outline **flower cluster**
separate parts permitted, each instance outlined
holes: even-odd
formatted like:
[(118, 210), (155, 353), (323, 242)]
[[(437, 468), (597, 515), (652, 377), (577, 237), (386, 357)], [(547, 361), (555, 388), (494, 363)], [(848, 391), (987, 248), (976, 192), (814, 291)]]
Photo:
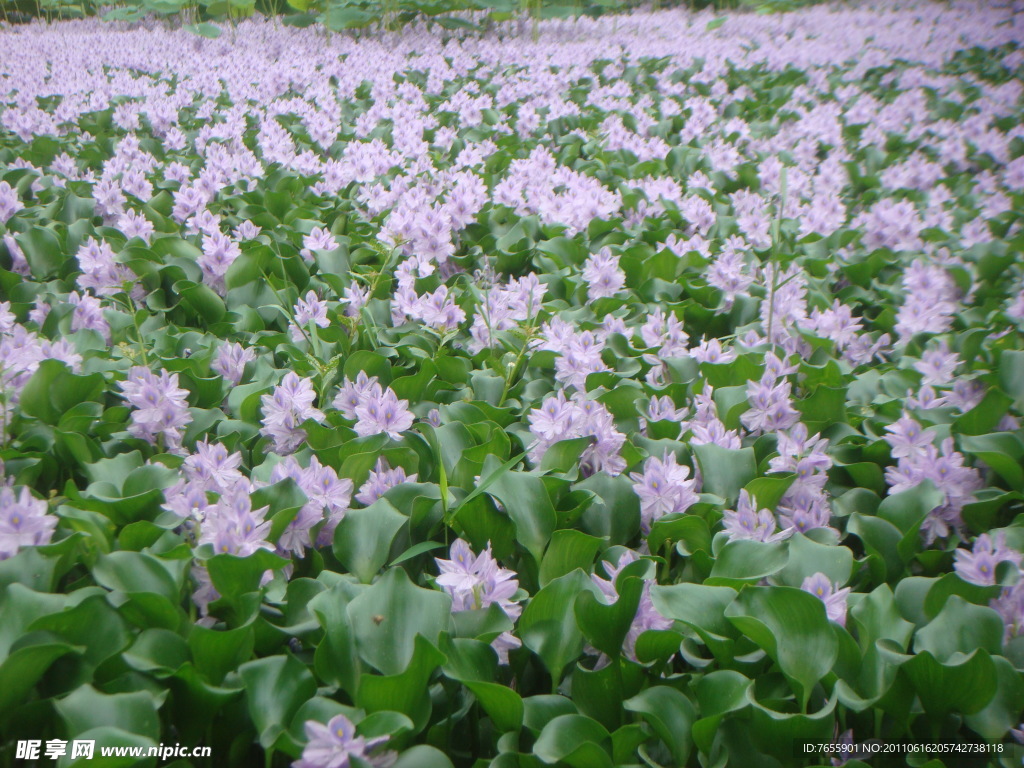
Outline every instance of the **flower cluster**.
[(186, 399), (188, 391), (179, 387), (178, 375), (164, 370), (157, 375), (144, 366), (135, 366), (130, 370), (128, 378), (119, 384), (125, 398), (135, 409), (132, 413), (132, 423), (129, 429), (130, 433), (152, 444), (162, 443), (167, 450), (179, 453), (182, 449), (183, 430), (192, 420)]
[(602, 472), (614, 476), (622, 473), (627, 464), (619, 453), (625, 442), (625, 436), (616, 429), (613, 417), (603, 404), (578, 394), (567, 400), (563, 390), (556, 395), (545, 399), (540, 408), (534, 410), (529, 414), (530, 430), (536, 439), (529, 448), (529, 459), (538, 465), (549, 448), (559, 441), (589, 436), (593, 441), (582, 453), (580, 459), (580, 470), (587, 475)]
[[(440, 574), (435, 581), (452, 597), (452, 612), (484, 609), (496, 603), (513, 623), (522, 612), (522, 608), (514, 599), (518, 590), (518, 580), (514, 571), (500, 567), (492, 555), (490, 545), (478, 555), (474, 554), (468, 543), (458, 538), (451, 546), (448, 560), (435, 558)], [(521, 641), (509, 632), (504, 632), (492, 642), (502, 664), (508, 664), (508, 652), (521, 646)]]
[(332, 403), (346, 418), (356, 421), (355, 430), (361, 436), (366, 436), (383, 433), (396, 440), (401, 438), (401, 433), (411, 428), (414, 418), (408, 407), (408, 401), (399, 399), (391, 387), (383, 387), (376, 376), (370, 377), (361, 371), (355, 381), (345, 378), (339, 392)]
[(261, 433), (273, 441), (272, 449), (275, 453), (286, 455), (295, 451), (307, 437), (301, 426), (308, 418), (321, 423), (325, 417), (324, 413), (313, 406), (316, 397), (311, 380), (300, 377), (293, 372), (288, 372), (272, 394), (261, 397), (264, 418)]

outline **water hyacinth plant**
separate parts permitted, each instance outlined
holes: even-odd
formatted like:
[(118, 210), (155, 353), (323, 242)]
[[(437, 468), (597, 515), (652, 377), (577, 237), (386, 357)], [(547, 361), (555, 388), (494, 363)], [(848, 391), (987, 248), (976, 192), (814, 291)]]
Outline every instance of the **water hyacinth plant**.
[[(389, 5), (374, 35), (332, 34), (375, 22), (368, 4), (295, 4), (287, 25), (231, 2), (232, 34), (206, 37), (143, 16), (181, 12), (175, 3), (115, 8), (122, 19), (0, 24), (0, 763), (87, 764), (76, 743), (93, 743), (98, 759), (185, 766), (424, 767), (877, 765), (869, 744), (900, 744), (899, 760), (958, 766), (966, 750), (987, 765), (1021, 765), (1024, 711), (1024, 259), (1024, 49), (1017, 5), (878, 1), (868, 5), (819, 5), (780, 15), (674, 9), (595, 17), (534, 9), (536, 35), (520, 34), (513, 7)], [(225, 10), (199, 4), (187, 21), (201, 25)], [(150, 758), (102, 751), (155, 748)]]

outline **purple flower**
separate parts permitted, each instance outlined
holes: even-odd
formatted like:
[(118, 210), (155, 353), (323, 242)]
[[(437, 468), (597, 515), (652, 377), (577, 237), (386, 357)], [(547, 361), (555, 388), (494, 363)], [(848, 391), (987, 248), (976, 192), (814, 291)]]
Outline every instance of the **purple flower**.
[(74, 306), (72, 314), (71, 331), (90, 330), (98, 332), (103, 338), (105, 342), (109, 344), (111, 340), (111, 332), (109, 324), (103, 315), (101, 302), (95, 297), (87, 293), (80, 295), (76, 292), (71, 292), (68, 297), (68, 302)]
[(207, 438), (196, 444), (196, 452), (185, 458), (183, 468), (186, 480), (200, 484), (206, 490), (222, 492), (234, 487), (243, 477), (238, 468), (243, 460), (240, 453), (229, 453), (224, 445), (219, 443), (210, 444)]
[(0, 182), (0, 224), (6, 224), (14, 214), (23, 209), (24, 205), (21, 201), (18, 196), (17, 190), (11, 186), (7, 181)]
[(629, 476), (634, 482), (633, 489), (640, 498), (641, 508), (641, 529), (644, 535), (649, 534), (653, 522), (667, 514), (681, 513), (697, 502), (699, 497), (695, 490), (695, 481), (689, 478), (689, 467), (677, 464), (675, 455), (667, 451), (661, 460), (651, 456), (645, 461), (642, 473), (633, 473)]
[(223, 296), (226, 292), (225, 279), (226, 274), (232, 264), (241, 254), (241, 248), (226, 235), (217, 231), (212, 234), (204, 234), (202, 242), (202, 253), (197, 262), (202, 272), (204, 282)]
[(308, 262), (314, 261), (314, 251), (320, 251), (331, 252), (335, 250), (339, 247), (337, 242), (333, 235), (326, 228), (314, 227), (309, 234), (303, 237), (303, 247), (300, 251), (300, 255)]
[(838, 584), (833, 585), (824, 573), (818, 572), (813, 575), (805, 578), (801, 586), (802, 590), (810, 593), (821, 599), (825, 606), (828, 618), (841, 626), (845, 627), (847, 608), (847, 599), (851, 588), (840, 589)]
[(1004, 642), (1008, 642), (1013, 638), (1024, 635), (1024, 579), (1020, 579), (1013, 585), (1002, 590), (999, 597), (990, 602), (990, 606), (998, 612), (1003, 619), (1005, 626)]
[(776, 532), (777, 525), (775, 517), (769, 509), (758, 510), (748, 492), (744, 489), (740, 491), (736, 510), (726, 510), (723, 515), (723, 522), (724, 530), (731, 539), (751, 540), (763, 542), (772, 542), (782, 540), (792, 535), (794, 529), (790, 528), (780, 532)]
[(923, 374), (922, 384), (944, 386), (953, 380), (956, 368), (961, 362), (959, 356), (954, 352), (950, 352), (948, 345), (945, 340), (940, 340), (936, 345), (932, 346), (923, 353), (920, 360), (914, 363), (914, 368)]
[(893, 433), (883, 438), (891, 447), (891, 455), (897, 459), (914, 457), (924, 452), (928, 447), (933, 445), (934, 431), (922, 429), (920, 425), (905, 413), (899, 420), (886, 427), (886, 431)]
[(790, 397), (791, 385), (789, 381), (777, 381), (766, 373), (759, 382), (748, 382), (747, 393), (751, 408), (740, 416), (743, 425), (753, 433), (770, 432), (788, 429), (798, 422), (799, 414), (793, 407)]
[(320, 328), (326, 328), (330, 325), (327, 316), (327, 306), (326, 302), (318, 298), (315, 292), (310, 290), (304, 299), (300, 298), (297, 302), (293, 310), (295, 321), (289, 328), (289, 332), (293, 341), (299, 342), (306, 338), (304, 331), (307, 331), (309, 324), (313, 323)]
[(256, 353), (252, 348), (245, 348), (239, 343), (228, 342), (220, 345), (215, 359), (211, 364), (211, 368), (222, 376), (233, 385), (238, 385), (242, 379), (247, 362), (255, 361)]
[(1006, 537), (1004, 533), (999, 533), (993, 538), (986, 534), (982, 534), (976, 539), (970, 552), (962, 548), (955, 550), (954, 570), (962, 579), (978, 585), (991, 585), (995, 584), (997, 566), (1002, 562), (1010, 562), (1019, 568), (1022, 560), (1022, 555), (1006, 546)]
[[(514, 622), (522, 612), (522, 607), (513, 600), (518, 588), (517, 574), (512, 570), (501, 568), (491, 554), (490, 545), (478, 555), (474, 554), (468, 543), (458, 538), (451, 546), (449, 560), (434, 558), (441, 574), (435, 580), (452, 598), (452, 612), (484, 609), (493, 604), (499, 605), (508, 618)], [(508, 664), (508, 649), (520, 647), (522, 643), (510, 633), (505, 631), (493, 644), (502, 664)]]
[(300, 378), (295, 372), (288, 372), (272, 395), (263, 395), (261, 399), (264, 417), (261, 433), (273, 440), (273, 452), (284, 455), (294, 452), (306, 439), (306, 434), (300, 425), (309, 418), (321, 423), (325, 419), (324, 414), (313, 406), (316, 395), (310, 379)]
[(353, 757), (374, 768), (387, 768), (394, 763), (397, 756), (393, 751), (372, 753), (389, 740), (390, 736), (383, 736), (370, 739), (356, 735), (355, 726), (345, 715), (339, 714), (324, 724), (312, 720), (306, 721), (304, 728), (308, 741), (303, 750), (301, 759), (292, 762), (292, 768), (354, 768)]
[(405, 471), (401, 466), (390, 470), (384, 458), (380, 457), (377, 461), (375, 467), (369, 474), (368, 478), (361, 487), (355, 498), (361, 503), (368, 506), (384, 495), (387, 491), (396, 486), (407, 482), (414, 483), (418, 480), (417, 473), (407, 476)]
[(82, 273), (77, 280), (78, 287), (82, 289), (90, 289), (99, 295), (112, 295), (123, 290), (125, 283), (132, 281), (136, 276), (125, 266), (115, 262), (115, 254), (109, 244), (88, 238), (75, 255)]
[(34, 498), (27, 487), (22, 487), (18, 495), (10, 486), (2, 486), (0, 490), (0, 560), (4, 560), (15, 555), (22, 547), (49, 544), (58, 521), (57, 517), (48, 514), (49, 506), (46, 502)]
[(144, 366), (136, 366), (131, 369), (127, 380), (118, 384), (125, 398), (135, 409), (132, 413), (132, 423), (129, 429), (130, 433), (156, 446), (162, 438), (166, 448), (174, 453), (181, 450), (182, 431), (192, 420), (186, 399), (188, 391), (178, 387), (178, 374), (161, 371), (158, 376)]
[(575, 396), (570, 402), (566, 399), (563, 391), (554, 397), (546, 399), (540, 408), (531, 412), (528, 417), (531, 424), (531, 431), (537, 439), (529, 448), (529, 460), (539, 465), (547, 450), (558, 441), (580, 437), (592, 437), (596, 439), (580, 456), (580, 470), (586, 477), (600, 471), (613, 476), (620, 474), (627, 466), (619, 453), (627, 438), (615, 428), (614, 419), (603, 404), (580, 395)]
[(355, 408), (356, 423), (355, 430), (361, 437), (384, 432), (395, 441), (401, 438), (401, 432), (410, 429), (413, 423), (413, 415), (408, 409), (408, 401), (398, 399), (396, 394), (388, 387), (379, 395), (369, 397)]
[(592, 301), (602, 298), (614, 296), (625, 285), (625, 275), (619, 266), (619, 256), (612, 254), (609, 248), (605, 247), (596, 254), (590, 256), (585, 263), (582, 275), (588, 287), (588, 298)]
[(356, 409), (368, 402), (378, 399), (382, 396), (383, 390), (376, 376), (368, 377), (364, 371), (360, 371), (355, 381), (351, 381), (346, 377), (332, 404), (334, 408), (338, 409), (346, 419), (354, 420), (357, 418)]

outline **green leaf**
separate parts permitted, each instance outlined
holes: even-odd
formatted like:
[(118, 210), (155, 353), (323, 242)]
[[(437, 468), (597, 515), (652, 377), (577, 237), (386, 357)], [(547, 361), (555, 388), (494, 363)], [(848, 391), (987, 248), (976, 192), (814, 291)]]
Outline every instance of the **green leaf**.
[(408, 521), (387, 499), (381, 498), (369, 506), (361, 509), (350, 509), (335, 528), (333, 549), (338, 560), (364, 583), (369, 583), (388, 560), (392, 543), (398, 532)]
[(215, 39), (219, 37), (223, 31), (220, 27), (208, 22), (203, 23), (188, 25), (184, 28), (191, 33), (211, 39)]
[(453, 768), (452, 763), (441, 751), (428, 745), (417, 745), (403, 751), (391, 768)]
[(830, 671), (838, 655), (838, 642), (826, 614), (824, 603), (814, 596), (799, 589), (787, 587), (747, 587), (743, 588), (735, 600), (725, 611), (727, 619), (765, 651), (778, 663), (780, 669), (792, 683), (804, 712), (814, 686)]
[(994, 697), (998, 688), (997, 670), (992, 658), (986, 651), (979, 649), (964, 657), (961, 653), (945, 664), (941, 663), (927, 650), (908, 658), (899, 669), (911, 681), (926, 712), (940, 720), (953, 711), (968, 715), (981, 711)]
[(1019, 673), (1008, 660), (1000, 656), (994, 656), (992, 660), (996, 669), (997, 688), (994, 696), (981, 710), (968, 715), (965, 719), (966, 724), (983, 738), (990, 741), (999, 741), (1010, 729), (1018, 727), (1020, 720), (1020, 713), (1024, 707), (1024, 684)]
[(117, 551), (101, 557), (93, 568), (93, 573), (97, 583), (112, 590), (120, 590), (126, 593), (152, 593), (163, 596), (175, 604), (179, 603), (184, 573), (185, 561), (166, 561), (143, 552)]
[(697, 684), (695, 693), (700, 712), (702, 718), (693, 724), (692, 731), (694, 742), (703, 753), (710, 753), (718, 727), (725, 715), (745, 708), (749, 704), (747, 694), (754, 682), (734, 670), (716, 670), (703, 676)]
[(692, 702), (682, 693), (674, 688), (664, 685), (655, 685), (623, 703), (627, 710), (641, 714), (646, 721), (668, 748), (676, 765), (685, 765), (693, 746), (691, 731), (693, 725), (697, 719), (697, 712)]
[(544, 472), (566, 473), (577, 467), (581, 455), (593, 442), (593, 438), (583, 437), (559, 441), (547, 449), (541, 461), (540, 470)]
[(316, 694), (316, 681), (305, 666), (291, 655), (275, 655), (249, 662), (239, 667), (239, 674), (244, 684), (249, 713), (256, 728), (260, 744), (265, 748), (270, 747), (287, 728), (299, 707)]
[(361, 667), (352, 624), (348, 611), (350, 599), (346, 587), (340, 584), (313, 597), (307, 604), (307, 608), (315, 617), (326, 633), (317, 647), (314, 656), (314, 667), (319, 678), (327, 683), (336, 685), (353, 695), (357, 688)]
[(438, 635), (450, 627), (451, 598), (445, 593), (414, 586), (402, 568), (391, 568), (376, 583), (363, 591), (349, 603), (347, 610), (361, 659), (386, 675), (396, 675), (405, 671), (412, 659), (417, 635), (421, 635), (432, 643), (437, 642)]
[(445, 675), (464, 684), (475, 696), (498, 730), (502, 732), (517, 731), (522, 727), (524, 714), (523, 700), (513, 689), (492, 681), (496, 673), (496, 654), (490, 646), (475, 640), (449, 639), (442, 636), (442, 652), (446, 654), (448, 660), (443, 669)]
[(229, 630), (209, 628), (194, 623), (189, 632), (187, 643), (196, 667), (202, 673), (214, 684), (220, 684), (227, 674), (235, 670), (252, 656), (255, 639), (252, 625)]
[(725, 498), (729, 504), (735, 504), (741, 490), (756, 477), (756, 460), (753, 448), (735, 449), (727, 449), (712, 443), (701, 445), (693, 445), (692, 448), (700, 467), (703, 479), (703, 491)]
[(37, 644), (20, 647), (8, 656), (0, 666), (0, 714), (5, 716), (14, 708), (24, 705), (36, 683), (57, 659), (70, 653), (80, 652), (81, 648), (60, 642), (44, 642)]
[(68, 736), (74, 738), (94, 728), (109, 727), (121, 729), (155, 741), (160, 737), (161, 728), (157, 710), (162, 702), (162, 696), (158, 698), (148, 691), (108, 694), (102, 693), (89, 684), (77, 688), (64, 698), (54, 702), (54, 706), (65, 724)]
[(579, 531), (567, 529), (555, 531), (540, 566), (540, 584), (543, 585), (578, 568), (590, 572), (595, 557), (602, 544), (602, 540)]
[(397, 675), (383, 675), (362, 674), (355, 703), (369, 712), (396, 711), (406, 715), (412, 720), (417, 731), (422, 729), (429, 719), (431, 705), (427, 687), (432, 673), (446, 658), (422, 634), (413, 638), (414, 650), (407, 668)]
[(227, 553), (217, 554), (205, 561), (213, 584), (220, 595), (229, 600), (237, 599), (241, 595), (259, 590), (264, 573), (268, 570), (278, 570), (289, 562), (269, 550), (260, 548), (246, 558)]
[(578, 714), (570, 714), (556, 717), (545, 726), (534, 745), (533, 754), (547, 764), (565, 763), (576, 768), (611, 768), (612, 763), (608, 748), (610, 744), (610, 733), (596, 721)]
[[(578, 626), (588, 641), (596, 648), (614, 659), (618, 657), (638, 609), (644, 585), (643, 579), (629, 573), (625, 569), (616, 580), (618, 599), (610, 605), (605, 603), (594, 592), (584, 591), (579, 594), (574, 605), (574, 609)], [(626, 567), (635, 574), (639, 568), (633, 568), (632, 564)], [(645, 563), (640, 562), (638, 567), (643, 567)]]
[(1002, 619), (995, 610), (969, 603), (959, 596), (953, 595), (947, 599), (941, 611), (930, 623), (918, 630), (914, 638), (914, 648), (916, 652), (928, 651), (942, 664), (959, 654), (965, 655), (977, 649), (983, 649), (994, 655), (1001, 652), (1004, 627)]
[(783, 541), (768, 543), (750, 540), (736, 539), (726, 543), (718, 553), (709, 580), (710, 584), (738, 581), (754, 582), (780, 572), (788, 564), (790, 555), (787, 542)]
[(596, 592), (597, 588), (585, 572), (578, 570), (553, 580), (534, 595), (526, 607), (519, 621), (519, 633), (525, 645), (539, 655), (555, 683), (559, 681), (566, 666), (579, 657), (583, 649), (584, 637), (577, 624), (573, 608), (578, 595), (585, 590)]
[(660, 553), (666, 541), (677, 542), (688, 555), (700, 551), (710, 552), (712, 536), (707, 522), (704, 518), (694, 514), (682, 514), (663, 517), (653, 523), (647, 539), (650, 551), (655, 554)]
[(724, 586), (710, 586), (702, 584), (683, 583), (669, 586), (653, 586), (651, 590), (652, 601), (657, 611), (663, 616), (683, 623), (695, 630), (701, 639), (716, 656), (731, 658), (734, 638), (738, 636), (737, 630), (726, 617), (726, 608), (734, 602), (738, 592), (732, 588)]
[(801, 534), (796, 534), (789, 541), (789, 554), (787, 564), (779, 574), (778, 579), (780, 584), (786, 586), (800, 587), (806, 578), (820, 572), (825, 574), (829, 581), (842, 587), (848, 582), (852, 574), (854, 565), (853, 553), (848, 547), (840, 545), (827, 545), (819, 543)]
[(187, 305), (208, 324), (214, 324), (220, 322), (224, 317), (227, 311), (223, 299), (208, 286), (202, 283), (196, 283), (186, 280), (175, 283), (173, 289), (176, 294), (180, 295)]
[[(517, 539), (530, 553), (536, 562), (540, 563), (549, 540), (555, 528), (556, 515), (545, 485), (539, 477), (522, 472), (508, 471), (496, 476), (486, 492), (500, 501), (516, 527)], [(489, 455), (481, 473), (488, 477), (499, 471), (498, 458)]]
[(54, 359), (47, 359), (40, 362), (38, 368), (22, 389), (19, 404), (23, 414), (37, 418), (47, 424), (56, 425), (64, 414), (81, 403), (102, 401), (104, 389), (104, 377), (98, 373), (87, 375), (76, 375), (61, 361)]
[(960, 447), (966, 453), (971, 454), (983, 461), (998, 475), (1015, 490), (1024, 490), (1024, 469), (1021, 464), (1024, 459), (1024, 442), (1013, 433), (997, 433), (987, 435), (961, 436)]
[(59, 239), (51, 229), (35, 226), (23, 234), (15, 234), (14, 238), (23, 252), (29, 265), (33, 277), (37, 280), (43, 280), (57, 273), (64, 264), (65, 258)]
[(892, 524), (905, 534), (916, 531), (929, 512), (945, 503), (945, 496), (929, 481), (924, 481), (915, 488), (888, 496), (882, 500), (876, 515)]

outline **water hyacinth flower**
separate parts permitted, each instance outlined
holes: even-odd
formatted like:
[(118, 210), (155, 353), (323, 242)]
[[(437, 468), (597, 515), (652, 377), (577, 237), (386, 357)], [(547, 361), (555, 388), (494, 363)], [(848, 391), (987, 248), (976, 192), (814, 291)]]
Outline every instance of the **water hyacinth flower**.
[(587, 285), (588, 298), (592, 301), (602, 298), (614, 296), (625, 284), (625, 274), (619, 266), (619, 256), (612, 254), (610, 248), (604, 247), (596, 254), (590, 256), (585, 262), (582, 275)]
[(309, 234), (303, 237), (303, 247), (299, 253), (306, 262), (312, 263), (314, 259), (314, 251), (318, 251), (331, 252), (337, 249), (339, 246), (336, 240), (329, 230), (319, 227), (314, 227)]
[(316, 396), (311, 379), (300, 378), (295, 372), (288, 372), (271, 395), (263, 395), (261, 399), (264, 417), (261, 433), (273, 441), (273, 451), (284, 456), (295, 451), (307, 437), (300, 425), (309, 418), (321, 423), (325, 418), (324, 413), (313, 406)]
[[(441, 574), (435, 580), (452, 598), (452, 611), (480, 610), (497, 603), (509, 619), (515, 623), (522, 611), (522, 607), (512, 599), (518, 590), (517, 574), (511, 570), (500, 567), (491, 553), (490, 545), (477, 556), (466, 541), (458, 538), (451, 546), (449, 560), (434, 558)], [(509, 632), (504, 632), (491, 643), (498, 654), (500, 663), (508, 664), (508, 652), (521, 646), (521, 641)]]
[(795, 529), (791, 527), (777, 533), (777, 522), (774, 514), (768, 509), (757, 509), (754, 501), (746, 489), (742, 489), (739, 495), (736, 510), (726, 510), (723, 514), (723, 521), (724, 530), (731, 540), (735, 539), (765, 542), (772, 542), (782, 540), (791, 536)]
[(382, 736), (369, 739), (356, 735), (355, 725), (342, 713), (332, 718), (325, 724), (312, 720), (306, 721), (304, 728), (308, 741), (303, 750), (301, 758), (292, 763), (292, 768), (355, 768), (354, 758), (374, 768), (388, 768), (396, 761), (397, 755), (394, 751), (379, 752), (379, 748), (389, 740), (390, 736)]
[(178, 374), (162, 371), (157, 375), (144, 366), (136, 366), (131, 369), (127, 380), (118, 384), (125, 398), (135, 409), (131, 415), (132, 423), (129, 427), (130, 433), (156, 446), (161, 440), (168, 451), (181, 452), (182, 430), (193, 420), (185, 397), (190, 393), (178, 386)]
[(674, 454), (666, 451), (660, 460), (655, 457), (648, 458), (643, 465), (643, 472), (630, 474), (630, 478), (634, 481), (633, 490), (640, 497), (641, 515), (641, 530), (645, 536), (650, 533), (652, 523), (666, 514), (682, 513), (699, 500), (694, 479), (688, 479), (690, 468), (684, 465), (678, 465)]
[(25, 546), (36, 546), (50, 543), (58, 521), (56, 516), (48, 514), (49, 506), (45, 501), (34, 498), (27, 487), (22, 487), (18, 494), (11, 486), (2, 486), (0, 490), (0, 560), (4, 560), (13, 556)]
[(627, 466), (619, 453), (627, 438), (615, 428), (614, 418), (604, 405), (595, 400), (589, 400), (578, 394), (571, 399), (567, 399), (563, 390), (553, 397), (546, 398), (541, 407), (531, 411), (528, 417), (531, 427), (531, 432), (537, 439), (529, 448), (529, 461), (539, 464), (547, 450), (557, 442), (578, 437), (593, 437), (595, 441), (582, 452), (580, 459), (581, 472), (588, 476), (598, 472), (604, 472), (612, 476), (619, 475)]
[(406, 471), (401, 467), (389, 468), (384, 458), (380, 457), (356, 495), (356, 500), (365, 505), (369, 506), (384, 495), (390, 489), (406, 482), (413, 483), (417, 482), (417, 472), (407, 476)]
[(851, 588), (839, 588), (838, 584), (833, 585), (824, 573), (819, 572), (805, 578), (801, 585), (801, 589), (818, 597), (824, 603), (829, 620), (834, 621), (845, 628), (847, 609), (847, 599)]
[(317, 297), (316, 293), (310, 289), (305, 298), (299, 298), (293, 309), (294, 323), (289, 324), (289, 334), (293, 341), (299, 342), (307, 338), (309, 334), (313, 332), (308, 326), (312, 323), (321, 328), (327, 328), (330, 324), (327, 315), (327, 303)]
[(384, 433), (394, 440), (401, 439), (401, 432), (411, 429), (414, 419), (413, 414), (408, 409), (408, 400), (400, 399), (389, 386), (379, 391), (375, 390), (368, 392), (354, 410), (354, 415), (357, 420), (354, 430), (361, 436)]
[(1020, 568), (1023, 555), (1007, 546), (1005, 533), (1000, 533), (993, 537), (983, 533), (977, 537), (970, 552), (960, 547), (955, 552), (954, 570), (965, 581), (984, 586), (995, 584), (997, 566), (1003, 562), (1009, 562)]
[(1015, 584), (1002, 590), (999, 597), (990, 602), (990, 606), (999, 613), (1004, 622), (1005, 627), (1004, 642), (1008, 642), (1012, 639), (1024, 635), (1024, 579), (1019, 579)]
[(247, 362), (255, 361), (256, 355), (255, 350), (243, 347), (240, 343), (228, 342), (220, 345), (215, 358), (211, 364), (212, 369), (233, 385), (238, 385), (242, 380)]

